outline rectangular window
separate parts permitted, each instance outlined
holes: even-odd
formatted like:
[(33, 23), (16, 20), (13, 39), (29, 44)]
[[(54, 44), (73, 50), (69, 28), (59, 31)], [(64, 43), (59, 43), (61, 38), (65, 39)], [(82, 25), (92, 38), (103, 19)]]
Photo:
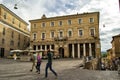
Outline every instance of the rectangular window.
[(54, 22), (51, 22), (51, 26), (54, 26)]
[(2, 40), (2, 44), (5, 44), (5, 40), (3, 38)]
[(93, 23), (94, 21), (93, 17), (92, 19), (91, 17), (89, 20), (90, 23)]
[(62, 26), (62, 21), (59, 21), (59, 26)]
[(68, 20), (68, 25), (71, 25), (71, 20)]
[(83, 36), (83, 30), (79, 30), (79, 36)]
[(95, 36), (95, 29), (90, 29), (90, 34), (91, 36)]
[(34, 24), (33, 26), (34, 30), (36, 28), (36, 24)]
[(15, 23), (15, 19), (13, 17), (12, 21), (13, 25)]
[(20, 40), (20, 33), (18, 36), (18, 40)]
[(45, 23), (42, 23), (42, 27), (45, 27)]
[(11, 47), (12, 46), (14, 46), (14, 41), (12, 39), (10, 42)]
[(21, 27), (21, 23), (19, 21), (19, 29)]
[(78, 23), (81, 24), (82, 23), (82, 19), (78, 19)]
[(33, 38), (35, 41), (37, 36), (35, 32), (33, 35)]
[(5, 12), (3, 16), (5, 20), (7, 17), (7, 13)]
[(3, 35), (5, 35), (5, 28), (3, 28)]
[(18, 42), (18, 47), (20, 47), (20, 42)]

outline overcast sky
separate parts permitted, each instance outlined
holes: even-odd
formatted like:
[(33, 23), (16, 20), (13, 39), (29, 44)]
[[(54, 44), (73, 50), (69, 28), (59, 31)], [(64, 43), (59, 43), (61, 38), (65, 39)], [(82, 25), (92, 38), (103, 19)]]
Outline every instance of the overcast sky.
[[(60, 16), (74, 14), (88, 12), (94, 12), (99, 11), (100, 13), (100, 26), (99, 24), (100, 30), (99, 28), (100, 32), (101, 44), (101, 49), (102, 51), (106, 51), (106, 50), (111, 48), (112, 47), (111, 44), (112, 36), (120, 34), (120, 15), (119, 4), (119, 0), (0, 0), (0, 3), (4, 4), (7, 7), (16, 14), (29, 23), (28, 21), (31, 20), (36, 19), (40, 19), (43, 14), (44, 14), (48, 17)], [(14, 4), (16, 4), (17, 2), (18, 9), (14, 9)], [(105, 25), (105, 27), (102, 26)]]

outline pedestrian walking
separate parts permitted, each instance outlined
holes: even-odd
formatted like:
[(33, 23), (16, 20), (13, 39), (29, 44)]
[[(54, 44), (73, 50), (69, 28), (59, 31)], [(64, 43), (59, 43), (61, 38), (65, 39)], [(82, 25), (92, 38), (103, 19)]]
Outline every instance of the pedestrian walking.
[(37, 56), (37, 55), (34, 51), (32, 55), (31, 54), (32, 65), (32, 69), (30, 71), (32, 72), (35, 66), (36, 69)]
[(36, 67), (37, 71), (35, 71), (39, 73), (37, 74), (40, 74), (40, 68), (42, 60), (39, 52), (37, 55), (37, 63)]
[(51, 52), (49, 48), (47, 52), (48, 61), (46, 65), (45, 72), (45, 78), (49, 77), (48, 76), (48, 67), (50, 70), (50, 72), (51, 70), (56, 77), (57, 79), (57, 74), (52, 68), (52, 59), (53, 55), (52, 50)]
[(120, 74), (120, 57), (118, 58), (117, 59), (117, 66), (118, 74)]
[(15, 52), (13, 56), (14, 60), (18, 59), (17, 58), (17, 56)]

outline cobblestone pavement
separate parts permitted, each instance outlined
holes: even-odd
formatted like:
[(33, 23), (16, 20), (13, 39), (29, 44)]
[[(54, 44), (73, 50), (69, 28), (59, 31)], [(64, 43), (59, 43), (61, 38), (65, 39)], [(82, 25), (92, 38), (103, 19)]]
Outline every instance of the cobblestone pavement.
[(32, 72), (29, 71), (31, 68), (32, 63), (30, 62), (24, 62), (16, 61), (9, 59), (1, 59), (0, 57), (0, 80), (116, 80), (120, 80), (120, 75), (118, 75), (116, 71), (107, 71), (87, 70), (79, 68), (78, 66), (81, 62), (81, 60), (77, 59), (64, 59), (54, 60), (53, 62), (53, 66), (54, 70), (58, 73), (58, 77), (59, 78), (55, 79), (55, 77), (49, 70), (48, 78), (46, 79), (44, 79), (45, 70), (45, 66), (47, 62), (48, 61), (44, 60), (43, 61), (41, 65), (41, 73), (39, 74), (36, 73), (35, 70)]

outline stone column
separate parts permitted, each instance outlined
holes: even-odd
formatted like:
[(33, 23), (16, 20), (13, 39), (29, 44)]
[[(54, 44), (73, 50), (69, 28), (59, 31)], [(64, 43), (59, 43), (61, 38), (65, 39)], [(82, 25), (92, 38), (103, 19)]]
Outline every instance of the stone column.
[(58, 56), (60, 55), (58, 49), (58, 45), (55, 44), (54, 46), (54, 50), (58, 52), (54, 53)]
[(36, 50), (38, 50), (38, 46), (36, 44)]
[(86, 51), (85, 42), (83, 45), (83, 51), (85, 57), (86, 55)]
[(51, 45), (49, 45), (49, 49), (51, 49)]
[(89, 56), (92, 56), (92, 52), (91, 43), (89, 43)]
[(78, 42), (78, 58), (80, 58), (80, 44)]
[(72, 56), (74, 59), (74, 44), (72, 44)]
[(41, 44), (41, 49), (43, 49), (43, 46)]
[(45, 51), (47, 51), (47, 45), (45, 45)]

